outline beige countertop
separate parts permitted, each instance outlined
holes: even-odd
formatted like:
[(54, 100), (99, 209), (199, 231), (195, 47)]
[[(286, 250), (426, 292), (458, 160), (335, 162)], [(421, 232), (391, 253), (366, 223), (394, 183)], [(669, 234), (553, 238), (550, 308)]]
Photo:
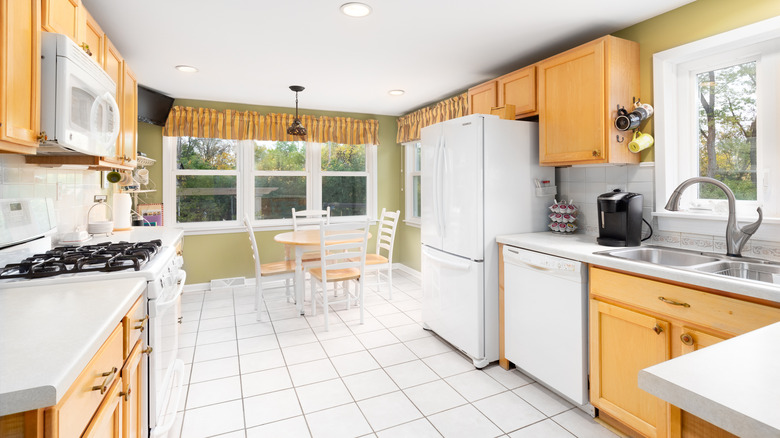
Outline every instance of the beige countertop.
[(56, 405), (81, 372), (139, 297), (143, 294), (147, 282), (139, 277), (106, 281), (79, 282), (32, 287), (7, 288), (0, 291), (0, 416)]

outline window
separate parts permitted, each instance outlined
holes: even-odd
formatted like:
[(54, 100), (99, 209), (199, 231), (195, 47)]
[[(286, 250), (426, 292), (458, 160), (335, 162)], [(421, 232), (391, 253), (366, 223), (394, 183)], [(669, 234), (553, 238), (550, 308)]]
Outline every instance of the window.
[(672, 192), (682, 181), (695, 176), (708, 176), (723, 182), (732, 190), (737, 200), (737, 213), (740, 220), (755, 221), (757, 207), (761, 206), (765, 214), (764, 223), (759, 230), (765, 237), (771, 223), (780, 224), (780, 198), (772, 190), (780, 184), (780, 172), (775, 163), (780, 162), (780, 147), (775, 140), (775, 128), (780, 122), (780, 19), (772, 19), (655, 54), (654, 59), (654, 77), (656, 116), (656, 215), (661, 229), (698, 233), (722, 235), (728, 205), (723, 192), (711, 184), (698, 184), (686, 190), (680, 206), (685, 212), (665, 212), (664, 206)]
[(165, 210), (167, 224), (175, 224), (187, 229), (204, 231), (237, 228), (245, 211), (260, 224), (268, 226), (289, 226), (292, 207), (298, 210), (331, 208), (332, 217), (376, 216), (376, 146), (327, 143), (322, 144), (299, 141), (244, 141), (180, 137), (164, 137), (166, 175), (164, 179), (165, 205), (175, 206)]
[(420, 225), (421, 215), (421, 142), (410, 142), (404, 144), (405, 150), (405, 221), (410, 224), (415, 225)]

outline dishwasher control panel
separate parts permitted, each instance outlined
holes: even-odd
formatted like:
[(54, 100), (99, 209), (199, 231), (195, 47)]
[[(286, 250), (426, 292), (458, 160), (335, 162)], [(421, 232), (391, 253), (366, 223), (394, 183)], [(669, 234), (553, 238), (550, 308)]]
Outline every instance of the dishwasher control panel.
[(517, 264), (542, 270), (555, 271), (560, 271), (570, 273), (577, 273), (581, 271), (582, 262), (562, 258), (515, 247), (504, 246), (503, 254), (505, 263)]

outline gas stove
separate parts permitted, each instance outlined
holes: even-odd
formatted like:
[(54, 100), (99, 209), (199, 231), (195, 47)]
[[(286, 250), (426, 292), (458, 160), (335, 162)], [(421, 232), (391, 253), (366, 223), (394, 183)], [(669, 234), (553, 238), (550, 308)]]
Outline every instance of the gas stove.
[(0, 280), (17, 278), (32, 279), (90, 272), (109, 272), (127, 270), (139, 271), (154, 257), (159, 253), (162, 247), (161, 239), (145, 242), (107, 242), (99, 244), (76, 247), (56, 247), (41, 254), (36, 254), (26, 258), (17, 263), (8, 264), (0, 270)]

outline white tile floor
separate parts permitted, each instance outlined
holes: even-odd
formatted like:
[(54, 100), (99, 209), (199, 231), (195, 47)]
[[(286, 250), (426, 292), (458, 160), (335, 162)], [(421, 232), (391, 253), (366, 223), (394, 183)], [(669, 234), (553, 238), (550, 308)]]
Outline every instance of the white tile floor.
[(330, 330), (325, 332), (323, 315), (298, 317), (292, 304), (282, 302), (269, 304), (271, 322), (257, 323), (253, 309), (253, 289), (240, 288), (185, 294), (182, 300), (183, 323), (179, 356), (187, 365), (187, 390), (179, 408), (176, 431), (183, 438), (208, 437), (442, 437), (550, 437), (613, 438), (617, 436), (588, 416), (517, 370), (507, 371), (494, 364), (479, 371), (462, 355), (420, 326), (420, 282), (396, 270), (392, 301), (371, 289), (366, 294), (365, 324), (360, 325), (358, 309), (331, 312)]

